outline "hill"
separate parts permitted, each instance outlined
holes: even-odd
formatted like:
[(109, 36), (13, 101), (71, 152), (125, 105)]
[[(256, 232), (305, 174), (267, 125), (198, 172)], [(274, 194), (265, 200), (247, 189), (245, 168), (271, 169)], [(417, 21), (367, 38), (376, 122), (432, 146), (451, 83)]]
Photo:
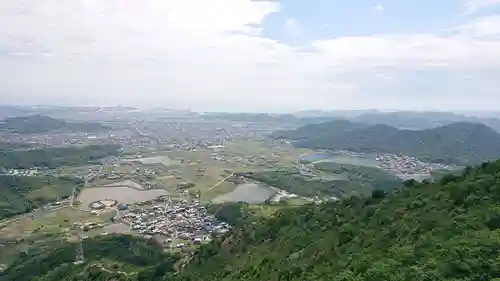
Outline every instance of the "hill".
[[(89, 254), (89, 261), (81, 265), (72, 265), (74, 246), (63, 247), (37, 255), (21, 258), (4, 273), (5, 280), (39, 280), (50, 281), (54, 280), (109, 281), (111, 273), (116, 280), (180, 281), (211, 280), (224, 281), (255, 281), (259, 280), (316, 281), (440, 280), (448, 281), (497, 280), (500, 275), (499, 251), (500, 244), (500, 161), (467, 169), (459, 176), (449, 175), (434, 183), (405, 182), (406, 188), (389, 194), (379, 191), (373, 192), (371, 197), (365, 198), (354, 197), (339, 202), (282, 209), (269, 218), (258, 220), (246, 213), (247, 208), (240, 208), (234, 213), (242, 218), (233, 232), (202, 247), (192, 256), (177, 263), (182, 269), (178, 274), (170, 271), (174, 266), (157, 263), (157, 258), (173, 261), (154, 250), (156, 246), (139, 242), (143, 250), (135, 250), (135, 244), (112, 243), (100, 244), (99, 240), (86, 241), (84, 246)], [(106, 265), (116, 260), (120, 269), (130, 263), (131, 272), (142, 268), (148, 272), (156, 272), (143, 279), (139, 275), (120, 276), (114, 271), (100, 271), (103, 277), (87, 268), (97, 260), (107, 260)], [(131, 253), (138, 254), (137, 259), (131, 261)], [(143, 252), (150, 258), (145, 262)]]
[(327, 136), (332, 136), (344, 134), (348, 133), (354, 130), (366, 128), (370, 126), (360, 123), (355, 123), (350, 121), (344, 120), (336, 120), (328, 122), (324, 122), (317, 124), (311, 123), (300, 127), (294, 130), (284, 131), (279, 131), (272, 133), (275, 138), (291, 139), (297, 141), (302, 140), (306, 140), (311, 141), (317, 139), (320, 141), (323, 138)]
[(2, 274), (0, 272), (0, 280), (33, 281), (95, 281), (128, 280), (132, 277), (136, 280), (147, 281), (157, 277), (161, 277), (167, 272), (172, 272), (178, 257), (165, 254), (162, 247), (153, 242), (135, 237), (122, 235), (116, 236), (111, 235), (84, 240), (83, 246), (85, 250), (85, 256), (86, 262), (82, 264), (74, 264), (76, 244), (71, 243), (61, 244), (54, 243), (50, 248), (42, 249), (33, 249), (24, 254)]
[(379, 152), (401, 154), (418, 157), (426, 161), (461, 165), (476, 164), (500, 157), (500, 134), (484, 124), (468, 123), (456, 123), (436, 128), (417, 131), (413, 130), (402, 130), (385, 125), (376, 125), (372, 126), (346, 121), (336, 121), (319, 124), (311, 124), (286, 133), (280, 132), (276, 133), (275, 137), (295, 140), (295, 146), (318, 149), (347, 150), (362, 152)]
[(109, 128), (98, 123), (84, 122), (67, 122), (67, 121), (46, 116), (38, 115), (29, 115), (31, 116), (13, 117), (4, 119), (2, 123), (0, 123), (0, 131), (5, 131), (10, 133), (27, 134), (38, 134), (52, 132), (56, 131), (61, 132), (95, 132), (109, 129)]
[(91, 146), (77, 147), (63, 147), (43, 148), (23, 151), (19, 150), (14, 150), (0, 151), (0, 167), (8, 169), (25, 169), (37, 167), (54, 168), (62, 166), (72, 166), (85, 165), (91, 161), (95, 161), (110, 155), (115, 156), (119, 154), (120, 145), (89, 145)]
[(487, 125), (496, 131), (500, 133), (500, 119), (494, 118), (482, 118), (474, 116), (468, 116), (447, 112), (421, 112), (402, 111), (398, 112), (376, 112), (364, 114), (350, 118), (348, 119), (353, 122), (357, 122), (372, 125), (382, 124), (402, 129), (411, 129), (418, 130), (429, 129), (452, 124), (458, 122), (479, 123)]
[(62, 198), (71, 196), (73, 191), (74, 187), (84, 183), (80, 180), (75, 178), (65, 177), (39, 176), (41, 177), (14, 176), (0, 175), (0, 219), (9, 217), (31, 211), (33, 209), (48, 203), (57, 201)]

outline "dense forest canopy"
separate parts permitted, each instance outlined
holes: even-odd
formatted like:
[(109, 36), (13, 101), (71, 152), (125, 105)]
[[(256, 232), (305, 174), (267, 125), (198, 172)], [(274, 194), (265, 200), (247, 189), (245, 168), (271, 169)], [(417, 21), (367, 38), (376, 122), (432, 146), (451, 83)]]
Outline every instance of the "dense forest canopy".
[(179, 260), (178, 256), (165, 254), (162, 247), (154, 242), (131, 236), (120, 235), (116, 236), (110, 235), (84, 240), (83, 246), (85, 251), (86, 264), (74, 265), (76, 244), (70, 243), (52, 245), (51, 249), (42, 250), (36, 249), (23, 253), (15, 263), (10, 266), (3, 276), (0, 272), (0, 280), (33, 281), (83, 281), (87, 280), (98, 281), (123, 280), (131, 280), (127, 278), (133, 274), (135, 280), (147, 281), (162, 277), (168, 272), (173, 272), (175, 263)]
[(28, 212), (47, 203), (54, 202), (63, 198), (71, 196), (75, 186), (79, 186), (83, 184), (82, 180), (70, 177), (60, 177), (44, 176), (36, 177), (0, 175), (0, 219)]
[[(42, 280), (46, 281), (73, 280), (89, 281), (130, 280), (167, 281), (223, 280), (255, 281), (259, 280), (316, 281), (320, 280), (331, 281), (441, 280), (448, 281), (496, 280), (500, 275), (500, 161), (466, 169), (459, 175), (450, 174), (433, 183), (406, 182), (404, 188), (391, 193), (376, 190), (367, 198), (353, 197), (345, 200), (318, 205), (312, 204), (296, 208), (282, 209), (270, 218), (247, 220), (246, 209), (234, 205), (226, 210), (235, 210), (234, 222), (239, 222), (232, 232), (210, 244), (202, 246), (191, 258), (178, 261), (175, 267), (171, 264), (176, 258), (162, 256), (154, 246), (137, 241), (127, 245), (115, 242), (103, 245), (93, 240), (85, 241), (85, 247), (89, 253), (89, 259), (83, 265), (72, 265), (74, 246), (69, 246), (22, 258), (4, 273), (4, 280)], [(116, 270), (98, 270), (91, 264), (100, 263), (107, 269), (116, 262)], [(131, 275), (121, 275), (117, 272), (123, 270), (124, 264), (131, 264)], [(127, 250), (136, 249), (135, 242), (143, 246), (142, 250)], [(171, 271), (184, 265), (183, 269), (177, 273)], [(142, 274), (141, 267), (148, 275), (146, 280)], [(159, 260), (167, 260), (169, 265), (162, 264)], [(138, 255), (137, 261), (131, 255)], [(144, 261), (144, 255), (151, 257)]]

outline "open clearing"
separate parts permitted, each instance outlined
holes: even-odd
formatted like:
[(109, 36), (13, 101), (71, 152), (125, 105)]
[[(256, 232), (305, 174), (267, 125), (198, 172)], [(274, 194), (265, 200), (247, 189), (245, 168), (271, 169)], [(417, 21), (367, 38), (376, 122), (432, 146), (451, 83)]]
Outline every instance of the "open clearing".
[(97, 187), (87, 188), (82, 191), (79, 196), (77, 200), (82, 203), (82, 207), (87, 208), (90, 203), (98, 200), (109, 199), (117, 200), (119, 204), (120, 203), (127, 204), (131, 204), (142, 201), (149, 200), (153, 199), (159, 196), (170, 194), (168, 191), (162, 189), (140, 190), (124, 186), (117, 186), (113, 187)]

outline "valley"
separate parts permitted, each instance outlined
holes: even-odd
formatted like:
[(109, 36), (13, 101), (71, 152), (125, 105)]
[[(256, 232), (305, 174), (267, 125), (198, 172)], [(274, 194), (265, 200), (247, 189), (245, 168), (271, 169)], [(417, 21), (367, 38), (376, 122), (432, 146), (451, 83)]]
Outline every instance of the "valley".
[[(113, 270), (106, 260), (88, 262), (86, 254), (79, 260), (77, 252), (79, 242), (84, 244), (82, 252), (86, 252), (86, 243), (99, 243), (108, 239), (144, 239), (157, 246), (179, 266), (184, 260), (198, 257), (206, 248), (217, 247), (230, 235), (240, 235), (241, 227), (271, 222), (286, 213), (301, 209), (306, 212), (315, 206), (326, 206), (360, 198), (374, 198), (404, 191), (409, 184), (429, 184), (447, 177), (450, 172), (458, 173), (463, 168), (459, 165), (426, 162), (417, 157), (378, 151), (372, 152), (306, 147), (289, 140), (275, 137), (276, 132), (283, 134), (283, 124), (232, 122), (196, 119), (188, 120), (153, 120), (134, 124), (114, 122), (104, 134), (81, 140), (83, 146), (51, 144), (32, 150), (15, 150), (16, 155), (26, 154), (19, 167), (17, 155), (5, 158), (9, 165), (2, 178), (26, 181), (21, 190), (18, 182), (1, 186), (12, 193), (4, 200), (18, 209), (17, 213), (5, 213), (0, 223), (0, 262), (10, 275), (9, 268), (15, 268), (21, 256), (35, 256), (45, 252), (49, 253), (51, 247), (73, 247), (74, 260), (111, 274), (138, 276), (138, 271), (128, 271), (120, 266)], [(298, 128), (290, 126), (287, 135), (315, 125), (306, 125)], [(44, 161), (44, 155), (58, 155), (58, 160)], [(41, 186), (36, 183), (44, 179), (47, 185)], [(9, 133), (4, 133), (2, 137), (9, 139)], [(29, 139), (37, 138), (32, 134)]]

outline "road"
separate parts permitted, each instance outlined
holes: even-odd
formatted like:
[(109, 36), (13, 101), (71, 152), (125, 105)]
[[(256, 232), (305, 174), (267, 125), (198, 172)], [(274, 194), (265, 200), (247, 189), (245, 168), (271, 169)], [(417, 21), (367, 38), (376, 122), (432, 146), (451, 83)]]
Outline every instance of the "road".
[(203, 192), (208, 192), (215, 188), (227, 180), (233, 176), (235, 175), (233, 174), (231, 174), (231, 175), (225, 178), (221, 181), (208, 189), (205, 191)]

